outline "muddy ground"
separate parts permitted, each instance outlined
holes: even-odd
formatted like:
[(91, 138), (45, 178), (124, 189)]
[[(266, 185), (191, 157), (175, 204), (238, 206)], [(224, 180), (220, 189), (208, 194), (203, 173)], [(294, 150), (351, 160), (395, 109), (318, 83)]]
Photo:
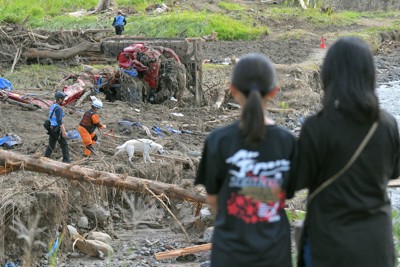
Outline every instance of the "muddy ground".
[[(154, 253), (204, 243), (203, 231), (213, 224), (212, 216), (195, 216), (195, 204), (174, 199), (163, 198), (176, 219), (153, 197), (144, 192), (126, 192), (85, 183), (73, 182), (57, 177), (22, 170), (15, 173), (0, 176), (0, 266), (7, 261), (21, 264), (22, 260), (29, 260), (29, 252), (32, 252), (32, 266), (138, 266), (206, 266), (208, 252), (160, 261), (154, 260)], [(193, 96), (187, 91), (181, 104), (170, 100), (161, 105), (141, 104), (129, 104), (117, 101), (112, 103), (104, 101), (104, 107), (100, 112), (100, 119), (108, 128), (99, 133), (98, 155), (82, 162), (83, 146), (76, 138), (69, 141), (71, 158), (76, 164), (95, 169), (174, 184), (203, 193), (201, 188), (193, 188), (192, 184), (203, 143), (208, 132), (217, 127), (225, 125), (237, 119), (240, 112), (232, 105), (233, 101), (228, 95), (220, 109), (215, 109), (214, 104), (218, 94), (227, 89), (232, 66), (205, 64), (203, 78), (204, 102), (202, 106), (197, 106)], [(304, 23), (281, 21), (270, 22), (272, 32), (281, 33), (300, 28), (307, 32), (301, 39), (277, 39), (272, 35), (261, 40), (245, 42), (208, 42), (203, 44), (203, 59), (214, 59), (239, 57), (250, 52), (261, 52), (270, 56), (278, 71), (280, 92), (276, 98), (271, 101), (269, 115), (279, 124), (288, 128), (297, 134), (304, 118), (320, 108), (321, 88), (319, 82), (319, 66), (326, 50), (319, 48), (321, 34), (328, 32), (346, 31), (346, 28), (333, 28), (323, 29)], [(23, 143), (9, 150), (40, 158), (46, 147), (48, 138), (41, 124), (46, 116), (46, 111), (28, 111), (16, 106), (0, 102), (0, 135), (14, 133), (21, 137)], [(132, 126), (119, 124), (121, 120), (139, 123), (150, 129), (158, 126), (162, 132), (150, 131), (157, 142), (163, 145), (167, 154), (187, 160), (190, 164), (152, 156), (155, 163), (146, 165), (138, 155), (130, 165), (126, 153), (112, 159), (115, 147), (132, 138), (148, 138), (146, 131), (136, 124)], [(87, 256), (73, 249), (66, 232), (66, 224), (75, 226), (82, 235), (98, 230), (112, 236), (111, 245), (115, 253), (105, 259)], [(398, 34), (383, 36), (381, 50), (376, 56), (379, 83), (400, 79), (399, 74), (400, 51), (396, 45), (399, 41)], [(67, 130), (75, 130), (84, 111), (89, 108), (90, 102), (86, 100), (81, 109), (76, 110), (66, 107), (65, 123)], [(28, 224), (37, 213), (41, 216), (37, 227), (44, 227), (43, 231), (27, 239), (43, 242), (29, 246), (17, 235), (29, 231), (32, 226)], [(62, 237), (60, 249), (52, 256), (46, 256), (58, 232)], [(40, 84), (24, 91), (51, 96), (52, 92), (41, 89)], [(287, 203), (289, 208), (301, 209), (303, 204), (294, 202)], [(58, 147), (51, 159), (61, 161), (61, 152)], [(189, 236), (188, 242), (176, 220), (182, 224)], [(334, 33), (326, 40), (328, 47), (334, 40)], [(18, 227), (18, 220), (28, 227), (28, 231)], [(350, 25), (352, 29), (369, 27), (367, 25)], [(111, 129), (115, 132), (114, 136), (106, 133)], [(174, 134), (171, 129), (185, 131)], [(87, 224), (82, 217), (88, 218)], [(16, 230), (10, 230), (12, 224)], [(99, 98), (105, 98), (100, 93)]]

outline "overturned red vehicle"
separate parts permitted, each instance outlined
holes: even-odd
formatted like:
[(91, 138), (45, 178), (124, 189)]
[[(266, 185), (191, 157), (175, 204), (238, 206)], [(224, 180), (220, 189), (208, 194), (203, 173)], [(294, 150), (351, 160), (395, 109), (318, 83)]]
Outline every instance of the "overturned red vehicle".
[(146, 82), (151, 90), (147, 97), (151, 101), (151, 96), (158, 92), (163, 88), (159, 88), (159, 84), (160, 68), (161, 68), (163, 59), (173, 59), (181, 66), (181, 62), (177, 54), (172, 49), (160, 46), (148, 46), (142, 42), (137, 42), (123, 49), (118, 55), (118, 65), (125, 70), (130, 72), (132, 76), (137, 77)]

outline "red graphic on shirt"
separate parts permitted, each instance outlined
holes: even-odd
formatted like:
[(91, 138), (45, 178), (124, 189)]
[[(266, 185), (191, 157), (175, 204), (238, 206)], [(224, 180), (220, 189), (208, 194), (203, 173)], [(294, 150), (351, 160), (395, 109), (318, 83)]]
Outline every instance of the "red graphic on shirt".
[(285, 197), (285, 193), (281, 192), (279, 195), (279, 202), (270, 202), (264, 203), (242, 195), (232, 192), (230, 197), (227, 201), (227, 211), (229, 215), (234, 216), (242, 220), (247, 224), (261, 222), (271, 222), (275, 221), (280, 220), (279, 211), (285, 207), (284, 201)]

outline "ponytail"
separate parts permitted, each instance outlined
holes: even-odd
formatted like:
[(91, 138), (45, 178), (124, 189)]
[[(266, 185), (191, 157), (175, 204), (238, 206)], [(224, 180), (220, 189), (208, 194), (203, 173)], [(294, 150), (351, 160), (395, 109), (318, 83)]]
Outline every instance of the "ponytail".
[(250, 145), (253, 145), (263, 140), (265, 133), (264, 114), (261, 95), (258, 90), (251, 90), (248, 96), (245, 104), (242, 110), (241, 119), (240, 124), (242, 133), (245, 139), (245, 142)]

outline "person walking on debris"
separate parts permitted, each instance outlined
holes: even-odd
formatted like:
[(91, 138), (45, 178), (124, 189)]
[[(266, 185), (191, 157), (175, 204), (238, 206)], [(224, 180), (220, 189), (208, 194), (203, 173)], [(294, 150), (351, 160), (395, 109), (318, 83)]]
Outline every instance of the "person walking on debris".
[(78, 127), (78, 131), (82, 139), (85, 148), (84, 152), (84, 156), (89, 157), (94, 150), (93, 145), (96, 144), (97, 139), (97, 135), (95, 133), (96, 128), (105, 129), (106, 125), (101, 124), (98, 116), (97, 111), (103, 107), (103, 105), (101, 101), (94, 97), (92, 99), (91, 109), (85, 112), (81, 121)]
[(291, 164), (295, 157), (296, 144), (294, 136), (287, 130), (275, 124), (273, 120), (265, 116), (264, 112), (268, 99), (274, 97), (277, 91), (275, 70), (270, 60), (262, 54), (250, 54), (243, 57), (234, 67), (232, 76), (230, 89), (233, 96), (240, 105), (242, 110), (240, 120), (228, 126), (212, 131), (206, 139), (196, 177), (195, 184), (203, 184), (207, 192), (207, 202), (216, 213), (215, 228), (212, 241), (211, 267), (238, 267), (261, 266), (292, 267), (291, 242), (289, 222), (284, 209), (285, 205), (285, 199), (293, 196), (294, 189), (289, 179)]
[(48, 146), (45, 152), (45, 157), (51, 158), (50, 157), (54, 149), (57, 142), (57, 140), (61, 148), (63, 157), (62, 162), (66, 163), (70, 163), (69, 150), (68, 143), (66, 139), (66, 131), (63, 122), (63, 118), (65, 115), (61, 105), (67, 95), (63, 92), (59, 91), (55, 93), (55, 98), (56, 102), (51, 106), (49, 111), (50, 131), (48, 132), (49, 136)]
[(126, 24), (127, 23), (125, 17), (123, 16), (121, 11), (120, 10), (117, 12), (117, 16), (114, 17), (113, 23), (112, 25), (115, 29), (116, 36), (117, 35), (122, 35), (123, 31), (124, 31), (124, 27)]
[(344, 37), (335, 42), (328, 52), (323, 63), (321, 74), (322, 87), (324, 94), (321, 111), (307, 119), (302, 127), (298, 143), (298, 156), (294, 164), (293, 173), (298, 184), (297, 189), (308, 188), (310, 193), (307, 207), (307, 211), (298, 259), (298, 266), (327, 267), (349, 266), (354, 267), (394, 267), (396, 260), (393, 237), (391, 205), (387, 192), (388, 180), (400, 177), (400, 142), (398, 126), (395, 118), (379, 108), (379, 103), (376, 94), (376, 75), (373, 56), (367, 43), (356, 37)]

